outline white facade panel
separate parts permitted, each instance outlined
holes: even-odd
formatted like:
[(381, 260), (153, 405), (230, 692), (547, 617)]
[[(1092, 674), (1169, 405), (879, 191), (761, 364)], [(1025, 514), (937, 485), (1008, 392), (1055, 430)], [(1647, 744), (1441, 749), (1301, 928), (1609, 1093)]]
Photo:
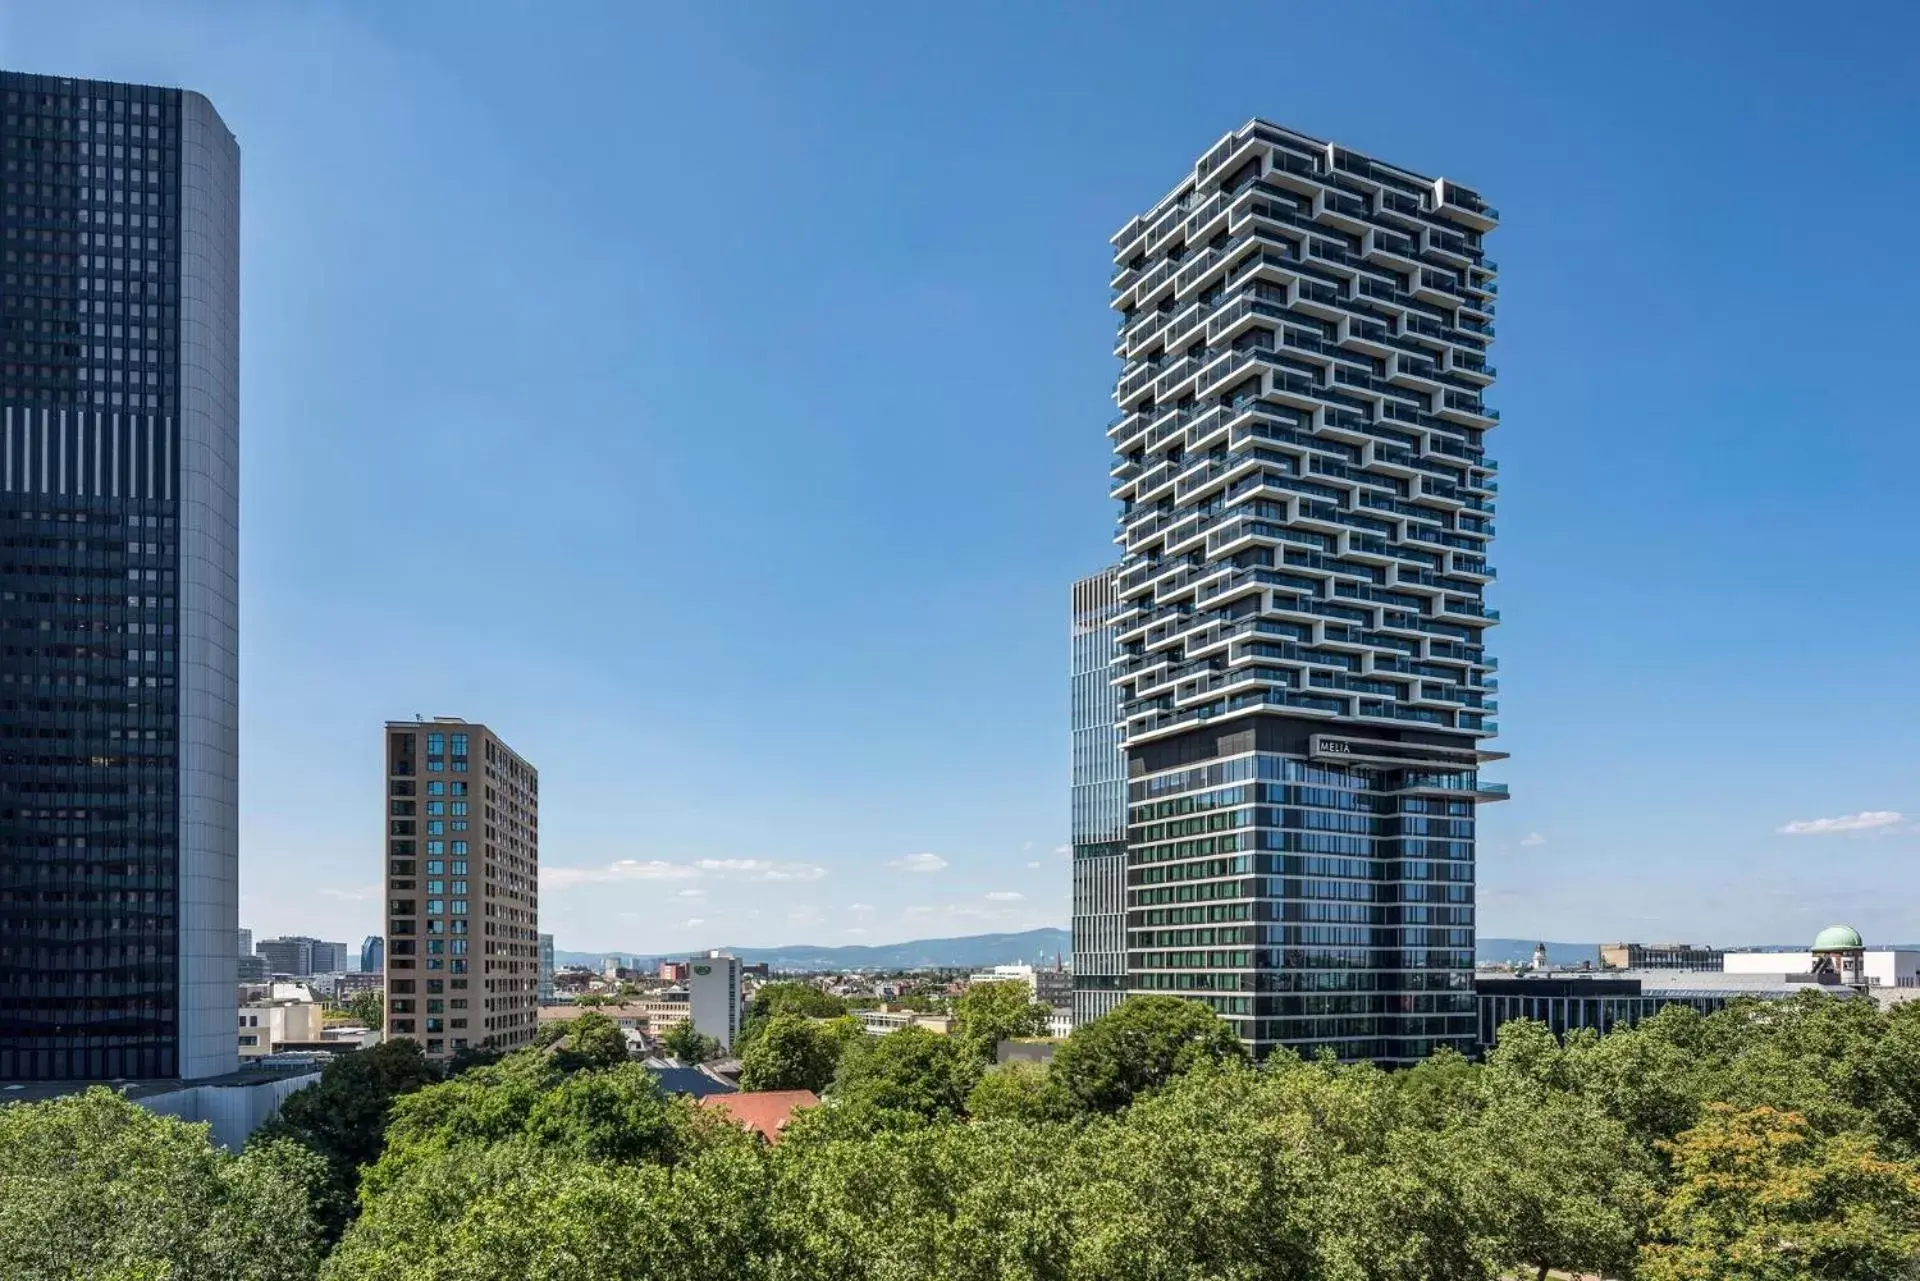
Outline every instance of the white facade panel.
[[(179, 448), (178, 452), (180, 517), (179, 951), (180, 1076), (191, 1079), (231, 1072), (237, 1067), (237, 1039), (233, 1019), (238, 866), (238, 769), (239, 155), (236, 141), (204, 96), (182, 94)], [(151, 485), (152, 428), (146, 434)]]

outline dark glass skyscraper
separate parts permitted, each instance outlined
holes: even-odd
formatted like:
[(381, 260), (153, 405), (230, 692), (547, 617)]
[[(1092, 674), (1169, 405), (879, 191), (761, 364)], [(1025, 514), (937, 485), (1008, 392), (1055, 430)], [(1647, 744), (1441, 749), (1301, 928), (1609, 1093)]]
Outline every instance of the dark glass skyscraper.
[(237, 775), (238, 147), (206, 98), (176, 89), (0, 72), (0, 683), (0, 1079), (203, 1078), (236, 1068)]
[(1485, 405), (1496, 271), (1481, 242), (1498, 217), (1475, 192), (1254, 120), (1213, 146), (1170, 193), (1114, 236), (1113, 306), (1120, 314), (1112, 495), (1122, 502), (1115, 677), (1128, 770), (1127, 969), (1130, 992), (1188, 995), (1225, 1016), (1258, 1053), (1279, 1045), (1389, 1063), (1416, 1060), (1442, 1045), (1473, 1051), (1474, 827), (1476, 803), (1505, 795), (1477, 776), (1494, 723), (1494, 663), (1484, 650), (1495, 468), (1483, 445), (1499, 414)]
[(1125, 886), (1126, 761), (1119, 745), (1117, 692), (1113, 683), (1117, 569), (1109, 568), (1072, 584), (1070, 642), (1072, 769), (1071, 803), (1073, 1015), (1076, 1024), (1101, 1016), (1118, 1004), (1125, 992)]

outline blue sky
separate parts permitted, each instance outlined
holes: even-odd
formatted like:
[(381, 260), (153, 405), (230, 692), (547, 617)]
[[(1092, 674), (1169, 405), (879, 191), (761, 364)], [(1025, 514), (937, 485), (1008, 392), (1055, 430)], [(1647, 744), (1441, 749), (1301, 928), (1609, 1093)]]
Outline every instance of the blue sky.
[(1917, 695), (1919, 403), (1911, 395), (1920, 265), (1904, 231), (1920, 201), (1920, 22), (1911, 6), (1848, 6), (1844, 22), (1770, 5), (890, 5), (100, 4), (0, 7), (0, 62), (19, 69), (185, 84), (208, 93), (240, 138), (244, 159), (243, 924), (356, 940), (379, 927), (380, 722), (417, 713), (486, 720), (542, 769), (543, 926), (578, 950), (883, 940), (1066, 922), (1066, 583), (1111, 556), (1104, 433), (1113, 374), (1105, 239), (1224, 133), (1255, 114), (1478, 189), (1501, 208), (1499, 531), (1503, 738), (1515, 800), (1484, 812), (1480, 876), (1483, 935), (1788, 942), (1844, 918), (1875, 940), (1920, 939)]

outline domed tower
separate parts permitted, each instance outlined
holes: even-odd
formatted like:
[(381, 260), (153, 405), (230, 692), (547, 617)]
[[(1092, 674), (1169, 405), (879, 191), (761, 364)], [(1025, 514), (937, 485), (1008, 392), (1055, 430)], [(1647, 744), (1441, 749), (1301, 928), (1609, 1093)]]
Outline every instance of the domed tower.
[(1536, 946), (1532, 955), (1531, 968), (1535, 971), (1544, 971), (1549, 968), (1549, 959), (1547, 950), (1544, 942), (1539, 942)]
[(1849, 925), (1834, 925), (1821, 930), (1812, 943), (1813, 974), (1827, 981), (1835, 981), (1857, 989), (1864, 989), (1867, 985), (1864, 967), (1864, 945), (1861, 935)]

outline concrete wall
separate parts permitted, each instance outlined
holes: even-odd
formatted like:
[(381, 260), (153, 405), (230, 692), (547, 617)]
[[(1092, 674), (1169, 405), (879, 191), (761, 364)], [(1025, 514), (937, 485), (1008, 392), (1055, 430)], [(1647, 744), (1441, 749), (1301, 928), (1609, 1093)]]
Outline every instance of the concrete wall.
[(139, 1105), (155, 1113), (210, 1126), (213, 1140), (222, 1146), (238, 1152), (249, 1136), (277, 1111), (282, 1102), (295, 1091), (320, 1080), (318, 1068), (311, 1073), (248, 1084), (188, 1086), (135, 1100)]

